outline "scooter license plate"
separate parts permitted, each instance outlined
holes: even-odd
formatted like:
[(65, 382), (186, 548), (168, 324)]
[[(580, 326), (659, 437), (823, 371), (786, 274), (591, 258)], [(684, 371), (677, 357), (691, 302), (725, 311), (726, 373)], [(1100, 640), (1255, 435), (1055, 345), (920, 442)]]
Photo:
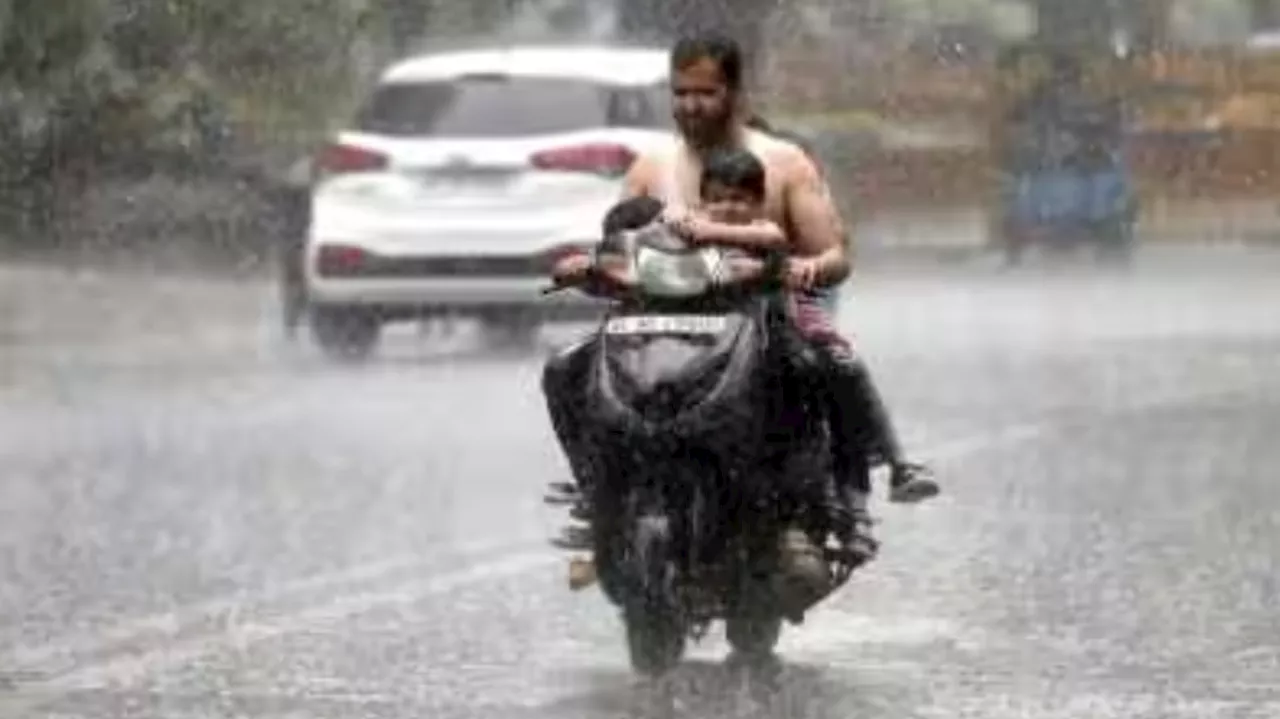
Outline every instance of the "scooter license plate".
[(606, 324), (605, 333), (611, 335), (660, 335), (664, 334), (685, 335), (716, 335), (725, 331), (728, 325), (728, 318), (724, 316), (710, 315), (643, 315), (611, 318)]

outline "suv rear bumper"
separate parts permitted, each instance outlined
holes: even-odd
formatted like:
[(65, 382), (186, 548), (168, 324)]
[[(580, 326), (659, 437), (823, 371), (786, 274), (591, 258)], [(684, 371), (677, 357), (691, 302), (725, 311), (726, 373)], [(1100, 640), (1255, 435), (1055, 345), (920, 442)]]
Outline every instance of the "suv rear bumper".
[(512, 277), (490, 278), (478, 277), (396, 278), (321, 278), (313, 276), (309, 278), (306, 295), (310, 304), (365, 308), (389, 316), (403, 316), (441, 314), (485, 314), (497, 312), (525, 312), (550, 319), (563, 318), (581, 318), (597, 316), (606, 304), (603, 300), (588, 297), (576, 292), (564, 292), (546, 296), (540, 291), (549, 283), (545, 277)]

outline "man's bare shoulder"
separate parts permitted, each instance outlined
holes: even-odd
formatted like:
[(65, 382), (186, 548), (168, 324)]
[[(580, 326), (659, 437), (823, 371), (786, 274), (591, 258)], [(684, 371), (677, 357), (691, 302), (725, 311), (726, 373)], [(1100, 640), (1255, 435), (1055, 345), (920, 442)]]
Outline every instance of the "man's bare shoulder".
[(637, 154), (634, 164), (650, 168), (661, 168), (676, 160), (680, 146), (677, 138), (671, 137), (655, 142), (646, 144)]
[(666, 167), (671, 161), (670, 153), (659, 150), (650, 150), (640, 154), (635, 159), (631, 166), (644, 172), (651, 173)]
[(650, 147), (640, 152), (631, 163), (627, 173), (627, 183), (633, 190), (642, 189), (646, 192), (651, 191), (660, 182), (660, 178), (666, 173), (668, 168), (674, 160), (674, 148), (664, 145)]
[(627, 170), (624, 182), (624, 195), (633, 196), (651, 194), (657, 182), (662, 164), (661, 158), (654, 152), (638, 155)]
[(759, 132), (753, 132), (750, 144), (752, 151), (759, 156), (771, 171), (789, 180), (798, 180), (808, 175), (812, 168), (812, 163), (806, 153), (799, 145), (786, 139)]

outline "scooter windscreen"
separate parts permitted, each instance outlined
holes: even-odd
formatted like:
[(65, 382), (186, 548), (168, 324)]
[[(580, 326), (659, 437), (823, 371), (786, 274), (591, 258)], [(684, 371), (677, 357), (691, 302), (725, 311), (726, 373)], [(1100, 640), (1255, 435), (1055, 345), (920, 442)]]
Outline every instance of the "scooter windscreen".
[(690, 298), (703, 295), (711, 290), (723, 279), (726, 256), (722, 249), (711, 247), (693, 248), (664, 223), (656, 222), (639, 229), (625, 233), (621, 237), (630, 266), (629, 270), (639, 292), (650, 297), (671, 298)]

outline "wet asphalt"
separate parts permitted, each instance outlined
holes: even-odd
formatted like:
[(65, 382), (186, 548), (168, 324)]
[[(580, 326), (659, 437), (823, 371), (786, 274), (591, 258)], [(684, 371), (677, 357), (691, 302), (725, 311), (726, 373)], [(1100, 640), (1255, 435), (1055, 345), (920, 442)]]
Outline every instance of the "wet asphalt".
[[(597, 592), (569, 593), (563, 557), (545, 544), (561, 517), (540, 503), (543, 484), (565, 475), (537, 390), (542, 352), (492, 352), (481, 339), (398, 328), (376, 359), (361, 367), (338, 366), (278, 336), (270, 287), (262, 284), (7, 267), (0, 274), (0, 718), (427, 717), (434, 719), (612, 719), (656, 712), (653, 692), (630, 677), (618, 619)], [(1004, 272), (984, 262), (888, 266), (864, 274), (846, 299), (841, 320), (871, 364), (914, 456), (932, 463), (946, 486), (942, 498), (911, 508), (876, 502), (883, 555), (782, 641), (780, 680), (762, 689), (722, 666), (725, 644), (715, 633), (692, 651), (658, 705), (679, 717), (1078, 719), (1260, 718), (1280, 715), (1280, 253), (1237, 250), (1149, 250), (1129, 272), (1075, 264)], [(555, 328), (550, 347), (579, 330)]]

